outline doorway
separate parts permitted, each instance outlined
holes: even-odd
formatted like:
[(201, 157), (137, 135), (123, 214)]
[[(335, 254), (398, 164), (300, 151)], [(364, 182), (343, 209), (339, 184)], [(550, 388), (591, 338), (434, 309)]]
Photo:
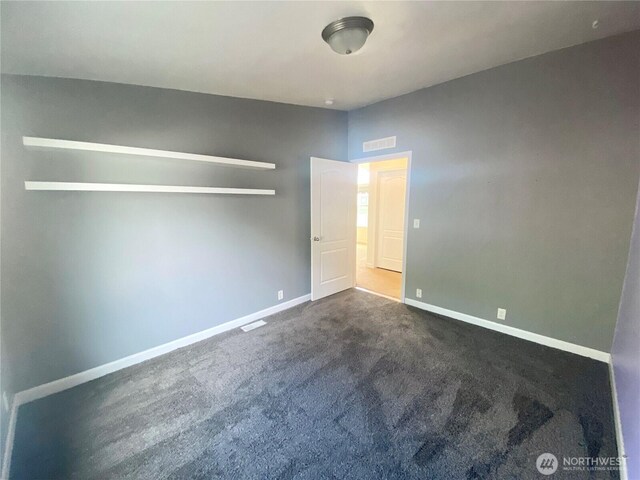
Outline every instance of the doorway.
[(408, 180), (409, 158), (404, 156), (392, 157), (388, 156), (361, 160), (358, 165), (356, 273), (356, 286), (365, 290), (401, 301), (403, 297), (403, 274), (405, 266), (405, 246)]
[(412, 151), (399, 153), (365, 158), (348, 162), (312, 157), (310, 165), (311, 267), (311, 299), (316, 300), (353, 287), (360, 288), (404, 303), (405, 298), (408, 209)]

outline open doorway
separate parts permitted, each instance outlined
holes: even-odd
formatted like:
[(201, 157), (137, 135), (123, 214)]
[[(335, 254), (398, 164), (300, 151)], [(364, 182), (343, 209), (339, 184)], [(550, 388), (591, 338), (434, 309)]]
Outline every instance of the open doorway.
[(402, 291), (405, 249), (407, 181), (409, 164), (408, 157), (399, 156), (395, 158), (361, 160), (358, 166), (357, 225), (356, 286), (363, 289), (402, 301)]

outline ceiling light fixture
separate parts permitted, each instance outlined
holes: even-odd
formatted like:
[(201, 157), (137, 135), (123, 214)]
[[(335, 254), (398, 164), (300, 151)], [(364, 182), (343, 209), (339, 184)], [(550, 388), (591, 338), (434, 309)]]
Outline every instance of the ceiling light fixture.
[(326, 99), (325, 102), (326, 105), (332, 105), (334, 104), (334, 100), (332, 99)]
[(364, 45), (369, 35), (373, 31), (374, 24), (369, 18), (363, 17), (347, 17), (335, 21), (326, 26), (322, 32), (322, 37), (337, 54), (348, 55), (357, 51)]

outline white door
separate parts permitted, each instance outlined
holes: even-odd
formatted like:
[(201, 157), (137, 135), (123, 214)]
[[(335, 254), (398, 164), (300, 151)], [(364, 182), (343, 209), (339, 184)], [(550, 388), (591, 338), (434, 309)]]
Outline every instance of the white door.
[(311, 157), (311, 299), (316, 300), (355, 286), (356, 209), (357, 187), (357, 165), (350, 163)]
[(377, 249), (376, 267), (402, 272), (403, 256), (406, 185), (406, 170), (394, 170), (392, 171), (382, 171), (378, 173), (378, 198), (377, 207), (378, 211), (377, 232)]

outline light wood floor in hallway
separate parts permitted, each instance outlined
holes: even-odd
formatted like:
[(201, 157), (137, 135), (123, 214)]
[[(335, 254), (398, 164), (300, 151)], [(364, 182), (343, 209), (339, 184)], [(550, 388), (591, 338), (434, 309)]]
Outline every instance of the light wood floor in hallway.
[(357, 259), (356, 286), (394, 298), (400, 299), (402, 277), (401, 273), (379, 268), (371, 268), (366, 266), (367, 245), (363, 244), (357, 244)]

